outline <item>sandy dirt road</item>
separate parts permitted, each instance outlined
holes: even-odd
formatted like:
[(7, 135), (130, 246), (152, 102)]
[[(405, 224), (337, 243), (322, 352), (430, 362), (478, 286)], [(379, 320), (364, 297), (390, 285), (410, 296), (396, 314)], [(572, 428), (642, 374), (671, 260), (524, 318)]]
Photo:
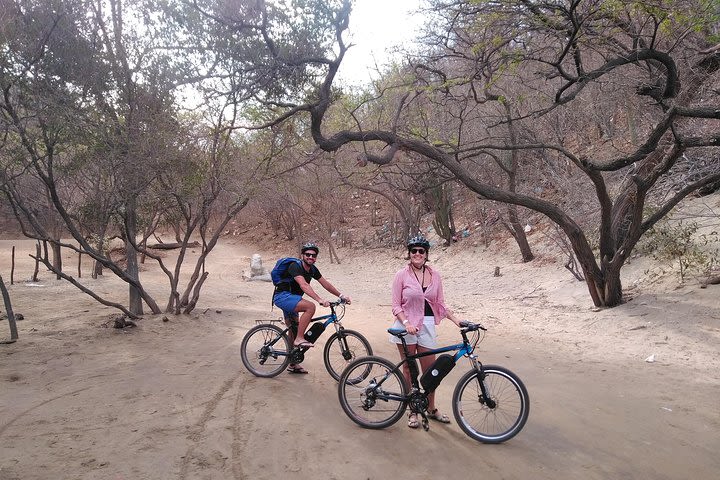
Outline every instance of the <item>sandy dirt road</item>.
[[(324, 369), (320, 347), (311, 351), (305, 364), (310, 375), (281, 375), (272, 379), (254, 378), (242, 366), (239, 356), (240, 339), (256, 320), (275, 318), (279, 312), (269, 310), (270, 284), (241, 280), (253, 250), (226, 240), (211, 258), (209, 279), (197, 311), (187, 316), (147, 316), (133, 329), (117, 330), (106, 326), (113, 311), (97, 305), (69, 285), (56, 282), (47, 273), (38, 284), (18, 282), (10, 288), (16, 312), (24, 314), (18, 343), (0, 346), (0, 480), (69, 479), (275, 479), (280, 477), (330, 479), (440, 478), (453, 477), (500, 479), (716, 479), (720, 468), (720, 373), (719, 362), (720, 314), (717, 290), (692, 288), (669, 291), (637, 290), (630, 303), (608, 311), (592, 312), (584, 288), (562, 275), (562, 269), (548, 266), (531, 269), (506, 261), (501, 279), (482, 278), (477, 281), (463, 269), (469, 259), (437, 255), (435, 264), (443, 274), (448, 302), (465, 317), (484, 323), (490, 329), (479, 351), (483, 361), (508, 367), (524, 379), (531, 398), (530, 419), (520, 435), (503, 445), (483, 445), (464, 435), (457, 425), (432, 424), (429, 432), (408, 429), (404, 420), (384, 430), (364, 430), (348, 420), (338, 404), (336, 384)], [(373, 260), (352, 258), (340, 265), (319, 264), (324, 275), (354, 297), (343, 324), (368, 336), (377, 354), (394, 360), (397, 356), (384, 331), (390, 324), (387, 288), (393, 272), (405, 262), (396, 254), (378, 252)], [(438, 389), (438, 405), (449, 415), (453, 384), (468, 367), (461, 362)], [(127, 288), (109, 277), (92, 281), (94, 288), (122, 300)], [(449, 321), (439, 327), (441, 342), (456, 341), (456, 329)], [(142, 277), (158, 282), (157, 292), (162, 292), (161, 276), (149, 268)], [(6, 281), (8, 261), (0, 263)], [(9, 250), (7, 241), (1, 242), (0, 253)], [(650, 354), (657, 355), (654, 363), (643, 361)], [(16, 279), (27, 273), (19, 265)]]

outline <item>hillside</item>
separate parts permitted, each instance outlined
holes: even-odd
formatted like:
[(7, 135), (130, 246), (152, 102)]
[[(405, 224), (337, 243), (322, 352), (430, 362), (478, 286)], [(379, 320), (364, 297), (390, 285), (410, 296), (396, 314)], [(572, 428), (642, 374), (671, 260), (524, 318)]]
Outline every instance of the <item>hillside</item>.
[[(720, 267), (720, 191), (707, 196), (686, 199), (672, 212), (667, 221), (660, 224), (665, 234), (689, 235), (692, 229), (692, 238), (682, 239), (684, 252), (677, 246), (660, 251), (658, 234), (650, 233), (640, 242), (628, 264), (642, 264), (644, 282), (677, 282), (679, 277), (680, 256), (685, 255), (690, 264), (685, 281), (692, 283), (701, 283), (709, 276), (718, 275)], [(433, 216), (430, 212), (421, 218), (422, 233), (430, 239), (434, 249), (438, 248), (448, 255), (457, 255), (473, 251), (494, 252), (521, 261), (518, 246), (496, 216), (478, 218), (478, 203), (469, 198), (457, 201), (454, 207), (457, 230), (464, 233), (451, 246), (444, 246), (444, 242), (432, 229)], [(346, 223), (339, 225), (338, 232), (342, 230), (346, 234), (337, 234), (334, 238), (342, 262), (344, 256), (355, 256), (354, 249), (360, 248), (369, 249), (387, 248), (377, 237), (394, 218), (391, 206), (381, 201), (375, 204), (372, 195), (360, 192), (354, 198), (355, 202), (347, 208)], [(305, 240), (320, 242), (321, 236), (317, 231), (310, 231), (291, 240), (271, 226), (251, 204), (231, 225), (226, 234), (238, 241), (278, 255), (292, 254)], [(562, 241), (562, 237), (548, 219), (534, 212), (525, 211), (528, 238), (536, 258), (534, 265), (555, 264), (562, 267), (568, 259), (569, 252)], [(402, 252), (402, 241), (389, 249)], [(689, 227), (696, 224), (696, 230)]]

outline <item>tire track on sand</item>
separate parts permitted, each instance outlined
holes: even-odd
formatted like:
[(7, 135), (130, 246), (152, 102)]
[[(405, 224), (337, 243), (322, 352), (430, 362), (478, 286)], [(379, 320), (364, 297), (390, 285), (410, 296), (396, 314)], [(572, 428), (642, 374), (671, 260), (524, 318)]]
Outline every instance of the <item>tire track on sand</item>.
[[(235, 479), (241, 480), (246, 478), (243, 471), (241, 455), (246, 450), (246, 446), (250, 435), (250, 429), (241, 422), (242, 414), (244, 410), (244, 394), (248, 379), (247, 374), (244, 380), (239, 386), (237, 395), (235, 399), (235, 404), (233, 413), (232, 450), (232, 467), (233, 475)], [(246, 424), (251, 423), (251, 420), (243, 422)]]
[[(218, 392), (212, 398), (207, 404), (202, 414), (198, 420), (193, 426), (188, 436), (192, 443), (191, 443), (182, 459), (179, 478), (181, 480), (194, 479), (194, 476), (188, 478), (189, 472), (190, 464), (195, 457), (195, 455), (198, 450), (197, 446), (201, 442), (206, 431), (208, 422), (215, 416), (213, 414), (221, 401), (243, 373), (239, 372), (233, 377), (225, 381)], [(236, 479), (241, 480), (242, 476), (234, 475)], [(233, 456), (234, 454), (234, 446), (235, 442), (233, 440)], [(240, 385), (241, 392), (243, 385)], [(233, 433), (233, 438), (235, 437), (235, 433)], [(238, 396), (243, 397), (240, 393)]]
[(92, 387), (86, 387), (80, 389), (59, 395), (44, 401), (25, 410), (26, 411), (21, 412), (9, 421), (2, 425), (0, 425), (0, 438), (4, 433), (4, 432), (12, 426), (16, 422), (20, 419), (34, 411), (50, 403), (65, 397), (77, 395), (78, 393), (82, 392), (91, 388)]

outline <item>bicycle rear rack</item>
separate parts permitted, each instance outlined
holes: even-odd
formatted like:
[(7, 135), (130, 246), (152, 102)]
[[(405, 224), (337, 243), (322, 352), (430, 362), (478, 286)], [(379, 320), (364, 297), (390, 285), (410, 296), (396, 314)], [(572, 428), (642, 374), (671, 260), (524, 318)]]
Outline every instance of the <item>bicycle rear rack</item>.
[(284, 320), (281, 318), (277, 319), (261, 320), (255, 320), (256, 325), (271, 324), (283, 324), (284, 326)]

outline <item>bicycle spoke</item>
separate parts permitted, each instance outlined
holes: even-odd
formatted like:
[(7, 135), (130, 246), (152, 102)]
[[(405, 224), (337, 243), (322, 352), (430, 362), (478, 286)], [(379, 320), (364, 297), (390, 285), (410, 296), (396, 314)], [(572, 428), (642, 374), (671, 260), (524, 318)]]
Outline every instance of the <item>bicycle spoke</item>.
[[(339, 398), (344, 411), (353, 421), (366, 428), (384, 428), (396, 422), (402, 415), (406, 407), (405, 403), (397, 398), (404, 398), (405, 390), (403, 377), (389, 361), (377, 357), (366, 357), (353, 362), (343, 373), (339, 385)], [(395, 394), (395, 399), (390, 397), (389, 392), (401, 392)]]
[(289, 342), (287, 338), (279, 327), (267, 324), (268, 325), (259, 325), (251, 329), (243, 339), (241, 347), (241, 356), (243, 363), (248, 370), (256, 376), (267, 377), (275, 376), (282, 372), (289, 362), (288, 351), (289, 353)]
[(486, 366), (484, 382), (488, 398), (483, 395), (475, 372), (470, 372), (464, 376), (458, 384), (453, 399), (453, 411), (460, 426), (470, 436), (480, 441), (490, 443), (498, 443), (507, 440), (515, 435), (523, 428), (528, 416), (529, 405), (525, 388), (521, 381), (512, 373), (500, 367)]
[(362, 335), (357, 332), (345, 329), (342, 337), (338, 334), (333, 334), (325, 346), (324, 353), (324, 359), (327, 370), (335, 380), (339, 380), (341, 374), (346, 367), (355, 359), (372, 355), (372, 350), (368, 341)]

